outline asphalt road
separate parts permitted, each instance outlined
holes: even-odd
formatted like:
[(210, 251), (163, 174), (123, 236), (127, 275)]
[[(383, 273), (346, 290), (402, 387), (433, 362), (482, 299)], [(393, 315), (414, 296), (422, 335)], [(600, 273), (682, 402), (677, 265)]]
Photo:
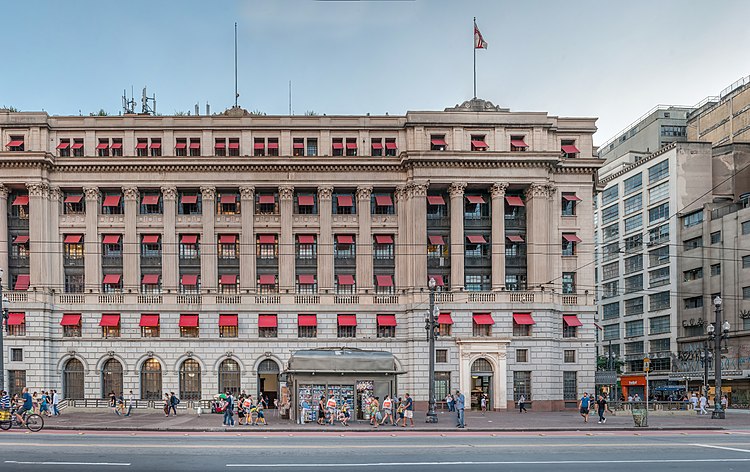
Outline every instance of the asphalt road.
[(726, 471), (750, 471), (750, 431), (731, 432), (661, 433), (651, 432), (640, 435), (631, 432), (589, 433), (560, 433), (541, 435), (537, 433), (479, 434), (402, 433), (296, 434), (221, 433), (211, 434), (139, 433), (0, 433), (0, 471), (124, 471), (243, 471), (269, 470), (278, 471), (307, 470), (315, 471), (348, 470), (396, 471), (401, 470), (433, 472), (442, 471), (602, 471), (704, 471), (708, 469)]

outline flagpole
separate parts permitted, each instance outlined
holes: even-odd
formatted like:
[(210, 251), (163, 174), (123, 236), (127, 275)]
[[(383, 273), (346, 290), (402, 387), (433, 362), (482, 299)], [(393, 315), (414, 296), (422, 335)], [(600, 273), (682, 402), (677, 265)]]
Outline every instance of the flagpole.
[(473, 54), (473, 91), (474, 99), (478, 98), (477, 97), (476, 88), (476, 38), (475, 40), (476, 34), (476, 19), (474, 16), (473, 23), (474, 29), (472, 30)]
[(235, 108), (239, 107), (238, 106), (238, 99), (239, 95), (238, 92), (238, 84), (237, 61), (237, 22), (235, 22), (234, 29), (234, 38), (235, 42), (234, 46), (234, 55), (235, 89)]

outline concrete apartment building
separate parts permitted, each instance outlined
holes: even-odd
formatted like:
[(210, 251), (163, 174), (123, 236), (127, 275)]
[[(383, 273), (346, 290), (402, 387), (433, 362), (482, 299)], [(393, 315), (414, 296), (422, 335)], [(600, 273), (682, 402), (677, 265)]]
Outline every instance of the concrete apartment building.
[[(0, 112), (0, 267), (4, 268), (3, 291), (11, 301), (5, 347), (6, 379), (12, 387), (57, 388), (67, 398), (100, 398), (113, 390), (133, 390), (141, 399), (157, 399), (172, 390), (189, 403), (226, 390), (264, 391), (272, 398), (289, 399), (293, 409), (316, 392), (332, 393), (359, 409), (368, 395), (410, 392), (420, 403), (427, 400), (427, 344), (425, 330), (430, 278), (436, 279), (440, 329), (436, 355), (437, 398), (458, 387), (476, 404), (481, 393), (489, 394), (491, 408), (506, 409), (522, 394), (539, 410), (569, 407), (583, 391), (592, 389), (595, 351), (592, 194), (595, 174), (602, 162), (592, 154), (595, 119), (558, 117), (538, 112), (513, 112), (477, 98), (443, 111), (409, 112), (401, 116), (252, 116), (237, 108), (219, 115), (190, 117), (133, 115), (105, 117), (53, 116), (36, 112)], [(324, 359), (360, 353), (345, 373)], [(372, 371), (364, 369), (369, 351), (378, 351)]]

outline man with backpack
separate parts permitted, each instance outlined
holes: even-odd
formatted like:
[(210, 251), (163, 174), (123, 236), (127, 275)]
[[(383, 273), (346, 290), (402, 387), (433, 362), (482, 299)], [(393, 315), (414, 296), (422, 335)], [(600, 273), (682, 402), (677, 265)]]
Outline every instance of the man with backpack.
[(224, 413), (224, 420), (223, 425), (234, 427), (235, 425), (235, 421), (233, 416), (235, 404), (234, 403), (234, 398), (229, 390), (226, 394), (226, 407)]
[(176, 396), (174, 392), (170, 392), (169, 407), (169, 412), (174, 412), (175, 417), (177, 415), (176, 406), (180, 403), (180, 399)]

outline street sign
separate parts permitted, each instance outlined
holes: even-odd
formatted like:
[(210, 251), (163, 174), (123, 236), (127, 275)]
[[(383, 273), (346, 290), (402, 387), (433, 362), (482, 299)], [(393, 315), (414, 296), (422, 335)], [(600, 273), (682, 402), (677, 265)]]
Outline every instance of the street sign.
[(595, 383), (598, 385), (615, 385), (617, 382), (617, 371), (596, 371), (595, 374)]
[(646, 357), (643, 360), (643, 368), (644, 372), (650, 372), (650, 358)]

